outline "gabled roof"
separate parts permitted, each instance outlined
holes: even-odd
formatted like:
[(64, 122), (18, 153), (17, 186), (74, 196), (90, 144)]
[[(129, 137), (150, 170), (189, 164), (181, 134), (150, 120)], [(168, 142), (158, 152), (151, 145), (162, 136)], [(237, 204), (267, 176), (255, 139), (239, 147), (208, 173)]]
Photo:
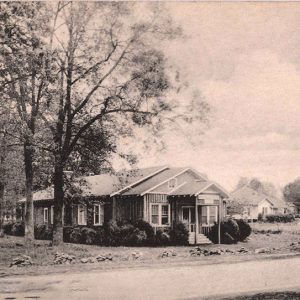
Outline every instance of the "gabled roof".
[(190, 181), (192, 182), (187, 182), (182, 186), (178, 189), (177, 189), (170, 193), (170, 195), (195, 195), (201, 190), (207, 187), (211, 184), (211, 182), (205, 181)]
[[(132, 171), (123, 171), (116, 174), (109, 174), (109, 173), (98, 175), (83, 177), (81, 178), (85, 183), (81, 186), (82, 196), (104, 196), (125, 195), (143, 195), (146, 193), (151, 193), (151, 191), (166, 184), (169, 180), (178, 176), (186, 172), (191, 172), (192, 178), (186, 183), (182, 183), (171, 190), (167, 190), (166, 193), (172, 195), (196, 195), (205, 189), (212, 186), (219, 192), (223, 193), (224, 197), (228, 197), (226, 191), (216, 184), (208, 181), (207, 177), (191, 168), (171, 168), (167, 166), (158, 166), (149, 168), (130, 170)], [(43, 200), (52, 200), (54, 197), (53, 187), (48, 188), (34, 193), (33, 198), (34, 201)], [(22, 199), (21, 202), (26, 200)]]
[[(119, 178), (115, 175), (106, 173), (106, 174), (87, 176), (83, 177), (84, 184), (81, 187), (82, 192), (82, 196), (104, 196), (108, 195), (119, 188), (120, 184)], [(53, 186), (40, 191), (34, 192), (33, 197), (33, 201), (46, 200), (50, 200), (54, 199), (54, 191)], [(22, 198), (19, 202), (24, 202), (26, 198)]]
[(118, 176), (120, 180), (120, 188), (117, 190), (111, 193), (111, 197), (112, 196), (122, 193), (144, 181), (162, 172), (168, 168), (167, 166), (157, 166), (159, 167), (154, 167), (139, 169), (128, 171), (120, 172), (119, 171)]
[(247, 185), (245, 185), (231, 193), (231, 199), (241, 204), (250, 205), (258, 205), (261, 201), (266, 200), (270, 202), (273, 206), (278, 208), (281, 207), (286, 207), (286, 205), (284, 201), (278, 198), (273, 197), (257, 191), (253, 189)]
[[(119, 191), (124, 189), (124, 187), (129, 187), (133, 184), (138, 184), (141, 180), (145, 180), (150, 177), (168, 167), (165, 166), (158, 166), (154, 167), (144, 168), (118, 172), (116, 175), (108, 173), (101, 174), (99, 175), (87, 176), (80, 178), (87, 183), (81, 186), (82, 192), (82, 196), (86, 196), (90, 195), (95, 196), (108, 196)], [(40, 191), (34, 192), (33, 197), (33, 201), (46, 200), (52, 200), (54, 197), (54, 193), (53, 186), (48, 188)], [(18, 201), (20, 202), (24, 202), (25, 198)]]
[(185, 168), (166, 168), (161, 172), (152, 177), (147, 180), (144, 181), (139, 184), (132, 187), (122, 194), (123, 195), (142, 195), (142, 194), (150, 189), (154, 188), (155, 186), (159, 185), (168, 180), (172, 178), (183, 171), (187, 169)]

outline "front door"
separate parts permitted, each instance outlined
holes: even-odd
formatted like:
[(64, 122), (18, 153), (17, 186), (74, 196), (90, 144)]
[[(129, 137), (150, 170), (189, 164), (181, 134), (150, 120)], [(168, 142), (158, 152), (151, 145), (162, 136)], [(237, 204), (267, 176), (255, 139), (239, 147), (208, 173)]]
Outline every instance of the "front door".
[(195, 232), (195, 207), (182, 207), (182, 221), (188, 228), (189, 232)]

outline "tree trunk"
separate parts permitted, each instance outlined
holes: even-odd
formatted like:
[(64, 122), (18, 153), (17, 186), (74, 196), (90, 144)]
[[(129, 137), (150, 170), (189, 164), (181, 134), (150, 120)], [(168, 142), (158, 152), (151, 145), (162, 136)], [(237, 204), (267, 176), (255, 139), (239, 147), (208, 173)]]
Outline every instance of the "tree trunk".
[(31, 144), (27, 141), (25, 141), (24, 146), (24, 158), (26, 182), (26, 193), (25, 216), (25, 243), (29, 244), (33, 242), (34, 240), (34, 214), (33, 209), (34, 211), (33, 202), (33, 148)]
[(54, 173), (54, 214), (53, 235), (53, 245), (59, 245), (64, 242), (63, 241), (63, 209), (64, 193), (63, 188), (64, 184), (63, 171), (62, 163), (56, 162)]
[(3, 227), (4, 219), (4, 214), (3, 210), (4, 206), (4, 195), (5, 187), (4, 183), (0, 182), (0, 237), (3, 237), (4, 235)]

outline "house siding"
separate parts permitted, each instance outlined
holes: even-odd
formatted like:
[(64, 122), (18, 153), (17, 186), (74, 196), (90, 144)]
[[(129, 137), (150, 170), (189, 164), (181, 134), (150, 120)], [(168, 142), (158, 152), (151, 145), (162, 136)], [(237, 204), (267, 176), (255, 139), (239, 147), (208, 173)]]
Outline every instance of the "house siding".
[[(141, 196), (128, 196), (124, 197), (115, 197), (115, 208), (116, 220), (128, 220), (133, 221), (139, 219), (143, 219), (144, 211), (143, 213), (144, 209), (143, 197)], [(110, 206), (112, 207), (112, 203)]]
[[(199, 178), (195, 176), (194, 173), (190, 172), (191, 171), (187, 171), (183, 173), (175, 177), (173, 177), (177, 179), (177, 186), (178, 186), (186, 182), (188, 183), (189, 181), (194, 180)], [(168, 181), (167, 181), (151, 191), (151, 193), (161, 194), (162, 193), (167, 193), (172, 190), (173, 190), (173, 188), (169, 188), (168, 185)]]
[(153, 193), (144, 195), (144, 202), (143, 200), (145, 207), (145, 214), (143, 219), (148, 222), (150, 222), (151, 218), (151, 204), (154, 203), (169, 203), (167, 196), (168, 195), (162, 194), (151, 194)]

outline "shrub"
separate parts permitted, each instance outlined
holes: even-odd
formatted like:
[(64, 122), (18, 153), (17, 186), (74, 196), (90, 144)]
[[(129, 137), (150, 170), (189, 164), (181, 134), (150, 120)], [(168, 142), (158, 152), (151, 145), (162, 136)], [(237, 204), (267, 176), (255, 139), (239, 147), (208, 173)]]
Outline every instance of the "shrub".
[(100, 245), (105, 245), (106, 241), (106, 237), (105, 230), (103, 227), (104, 226), (98, 226), (94, 228), (96, 232), (95, 243), (95, 244)]
[(293, 214), (271, 214), (266, 216), (266, 222), (268, 222), (272, 223), (277, 222), (286, 223), (291, 222), (295, 220), (295, 218)]
[(259, 213), (258, 216), (257, 220), (260, 222), (263, 221), (263, 217), (262, 213)]
[[(249, 224), (243, 220), (238, 220), (228, 219), (228, 220), (221, 222), (220, 227), (221, 243), (226, 244), (230, 244), (237, 243), (237, 242), (245, 240), (251, 233), (251, 228)], [(214, 243), (218, 243), (218, 224), (215, 224), (211, 229), (209, 236), (209, 237)]]
[(18, 236), (24, 236), (25, 234), (25, 232), (24, 223), (20, 222), (15, 222), (17, 223), (13, 223), (11, 230), (11, 235)]
[(80, 236), (81, 243), (91, 245), (96, 243), (97, 231), (92, 228), (87, 227), (83, 227), (79, 229), (81, 230), (80, 231), (81, 237)]
[(14, 223), (12, 222), (10, 222), (3, 225), (3, 230), (4, 234), (11, 235), (12, 233), (11, 234), (12, 228)]
[(53, 235), (52, 232), (52, 228), (48, 227), (47, 226), (42, 224), (43, 225), (36, 225), (34, 229), (34, 233), (35, 239), (42, 240), (51, 240)]
[(245, 220), (241, 219), (237, 220), (236, 221), (239, 228), (239, 241), (243, 241), (249, 236), (250, 236), (252, 230), (250, 225)]
[(113, 221), (111, 221), (106, 224), (105, 228), (106, 242), (107, 245), (115, 246), (126, 245), (129, 243), (130, 237), (133, 233), (135, 229), (133, 225), (128, 222), (124, 221), (117, 222)]
[(145, 231), (142, 231), (137, 228), (135, 228), (132, 233), (127, 236), (125, 241), (124, 242), (125, 245), (128, 246), (142, 246), (146, 244), (147, 239), (147, 235)]
[(70, 233), (69, 240), (70, 243), (82, 243), (82, 236), (81, 229), (78, 227), (75, 227), (74, 229), (73, 227)]
[(170, 243), (173, 245), (188, 245), (189, 233), (188, 229), (186, 228), (185, 224), (181, 223), (176, 223), (174, 224), (172, 229), (169, 231), (170, 239)]
[(160, 229), (159, 228), (156, 232), (154, 240), (154, 243), (157, 245), (163, 246), (168, 245), (170, 245), (170, 236), (168, 232), (166, 231), (164, 231)]
[(71, 241), (70, 236), (73, 229), (73, 227), (69, 226), (65, 226), (63, 229), (63, 241), (66, 243), (70, 243)]
[(145, 243), (148, 244), (149, 244), (153, 243), (155, 234), (154, 231), (153, 227), (147, 222), (141, 219), (135, 221), (131, 224), (136, 228), (137, 228), (141, 231), (144, 231), (146, 234), (146, 239)]

